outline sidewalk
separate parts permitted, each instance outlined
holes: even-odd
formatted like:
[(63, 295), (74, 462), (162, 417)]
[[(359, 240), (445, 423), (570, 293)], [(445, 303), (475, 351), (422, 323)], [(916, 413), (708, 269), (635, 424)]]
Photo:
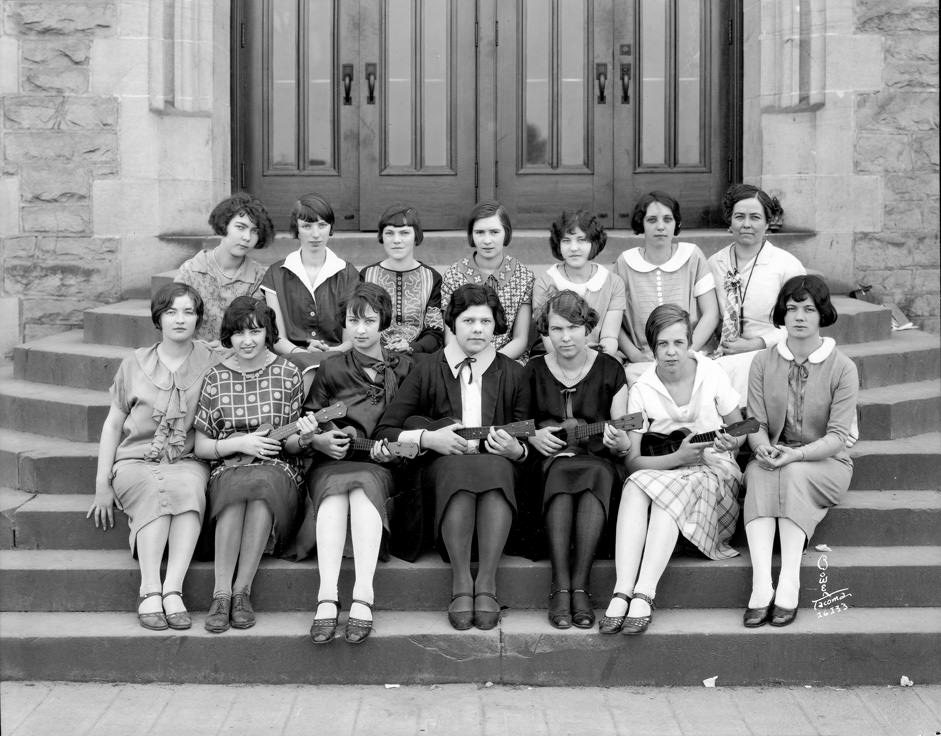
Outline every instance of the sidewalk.
[(261, 735), (386, 736), (563, 736), (627, 735), (742, 736), (935, 736), (941, 733), (941, 686), (834, 688), (761, 687), (673, 688), (544, 688), (468, 685), (412, 686), (408, 687), (263, 685), (253, 686), (100, 684), (96, 683), (0, 682), (0, 731), (5, 736), (142, 736), (209, 736), (213, 734)]

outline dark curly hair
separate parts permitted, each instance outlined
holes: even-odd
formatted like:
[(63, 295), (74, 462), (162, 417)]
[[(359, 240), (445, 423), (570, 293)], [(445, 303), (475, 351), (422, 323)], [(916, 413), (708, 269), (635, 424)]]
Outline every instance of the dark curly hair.
[(196, 330), (202, 324), (204, 313), (204, 303), (199, 293), (192, 287), (183, 283), (173, 282), (162, 286), (151, 299), (151, 315), (154, 326), (159, 330), (161, 329), (160, 321), (163, 314), (171, 308), (176, 298), (184, 296), (189, 297), (193, 302), (197, 317)]
[(771, 313), (771, 319), (774, 326), (779, 327), (784, 326), (784, 320), (788, 299), (800, 303), (809, 297), (813, 302), (819, 314), (821, 328), (830, 326), (838, 320), (838, 314), (830, 298), (830, 291), (825, 281), (819, 276), (809, 274), (796, 276), (789, 279), (783, 284)]
[(381, 216), (378, 225), (378, 242), (383, 245), (383, 230), (387, 227), (412, 227), (415, 234), (415, 246), (420, 245), (423, 240), (423, 230), (418, 212), (415, 208), (401, 204), (394, 204), (386, 209)]
[(445, 325), (454, 332), (457, 318), (465, 311), (471, 307), (485, 305), (491, 309), (494, 320), (494, 335), (506, 334), (508, 325), (504, 310), (497, 293), (489, 286), (478, 284), (464, 284), (456, 289), (452, 295), (444, 317)]
[(576, 228), (581, 229), (591, 244), (588, 260), (592, 260), (604, 249), (607, 241), (607, 234), (602, 224), (595, 215), (585, 210), (578, 210), (573, 212), (567, 212), (563, 211), (557, 219), (553, 221), (550, 227), (550, 246), (553, 257), (559, 260), (564, 260), (561, 251), (561, 240), (568, 234), (572, 233)]
[(758, 200), (764, 211), (766, 221), (770, 223), (772, 219), (783, 212), (781, 208), (770, 195), (754, 185), (740, 183), (731, 185), (723, 196), (722, 203), (722, 212), (725, 223), (730, 225), (735, 204), (741, 201), (754, 198)]
[(383, 287), (373, 283), (365, 282), (360, 282), (351, 292), (341, 299), (338, 312), (340, 324), (345, 324), (347, 313), (351, 312), (354, 316), (361, 318), (367, 307), (372, 309), (379, 318), (380, 331), (386, 330), (391, 324), (392, 318), (392, 303), (389, 294)]
[(255, 247), (259, 249), (268, 245), (275, 235), (275, 228), (267, 210), (261, 201), (246, 192), (238, 192), (220, 202), (214, 207), (209, 216), (208, 222), (216, 235), (225, 236), (230, 222), (239, 215), (246, 215), (258, 229), (258, 240)]
[(274, 345), (279, 340), (279, 335), (274, 311), (263, 301), (250, 296), (239, 296), (234, 299), (225, 310), (220, 330), (220, 340), (223, 347), (232, 348), (231, 336), (243, 330), (257, 327), (265, 329), (265, 341), (267, 349), (273, 351)]
[(599, 321), (599, 315), (581, 296), (570, 290), (564, 290), (551, 295), (538, 316), (535, 325), (536, 332), (543, 336), (547, 336), (549, 331), (548, 325), (550, 313), (554, 313), (574, 325), (583, 325), (587, 336), (596, 327)]
[(295, 239), (299, 237), (297, 221), (302, 220), (306, 222), (316, 222), (319, 218), (330, 225), (330, 235), (334, 234), (335, 214), (330, 204), (317, 193), (309, 193), (301, 196), (295, 203), (289, 215), (290, 232)]
[(632, 215), (631, 224), (634, 234), (644, 234), (644, 222), (648, 207), (655, 202), (660, 204), (671, 210), (675, 223), (674, 235), (678, 235), (681, 230), (682, 219), (679, 202), (670, 195), (664, 192), (655, 190), (644, 195), (636, 202)]
[(474, 243), (473, 232), (475, 223), (479, 220), (494, 216), (498, 217), (505, 232), (505, 236), (503, 246), (508, 247), (511, 241), (513, 229), (506, 208), (498, 202), (494, 201), (484, 201), (475, 205), (469, 216), (467, 226), (467, 235), (468, 243), (472, 248), (476, 247)]

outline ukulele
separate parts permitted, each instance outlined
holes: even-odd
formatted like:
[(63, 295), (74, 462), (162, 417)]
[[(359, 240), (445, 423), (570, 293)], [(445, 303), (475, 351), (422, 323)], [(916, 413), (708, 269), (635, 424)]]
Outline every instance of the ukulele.
[[(383, 444), (382, 441), (365, 438), (359, 435), (357, 429), (351, 426), (343, 427), (336, 427), (334, 424), (331, 428), (350, 436), (350, 443), (347, 449), (347, 456), (350, 452), (358, 450), (370, 452), (375, 445), (379, 444)], [(419, 449), (417, 443), (401, 442), (393, 442), (389, 441), (384, 443), (387, 450), (394, 456), (409, 459), (416, 457), (419, 453)]]
[[(457, 435), (466, 440), (479, 440), (487, 437), (491, 429), (502, 429), (514, 438), (534, 436), (536, 429), (534, 420), (530, 419), (499, 426), (469, 427), (457, 428), (453, 430)], [(447, 417), (434, 421), (422, 416), (412, 416), (405, 421), (403, 429), (407, 430), (422, 429), (429, 431), (433, 431), (461, 423), (456, 419)]]
[[(682, 428), (667, 434), (649, 432), (642, 435), (641, 446), (641, 454), (645, 456), (659, 456), (671, 454), (678, 449), (686, 437), (692, 434), (690, 429)], [(734, 437), (742, 436), (758, 431), (759, 423), (753, 417), (732, 424), (724, 428), (725, 432)], [(690, 443), (699, 443), (712, 442), (716, 436), (716, 431), (711, 431), (698, 434), (690, 438)]]
[[(339, 401), (318, 411), (313, 415), (318, 424), (345, 416), (347, 412), (347, 407), (343, 402)], [(275, 428), (269, 423), (261, 425), (256, 432), (269, 430), (267, 437), (281, 441), (294, 434), (297, 430), (297, 421), (289, 424)], [(222, 459), (227, 466), (238, 466), (250, 464), (258, 458), (252, 455), (241, 453), (237, 453)], [(249, 433), (241, 432), (229, 436), (231, 437), (243, 436)]]
[(603, 433), (605, 426), (610, 424), (616, 429), (626, 431), (640, 429), (643, 425), (643, 416), (641, 412), (636, 412), (617, 419), (588, 423), (584, 420), (575, 418), (568, 418), (560, 422), (552, 420), (546, 420), (538, 424), (540, 428), (548, 426), (558, 426), (562, 428), (551, 433), (566, 442), (566, 447), (559, 450), (556, 454), (577, 452), (584, 440)]

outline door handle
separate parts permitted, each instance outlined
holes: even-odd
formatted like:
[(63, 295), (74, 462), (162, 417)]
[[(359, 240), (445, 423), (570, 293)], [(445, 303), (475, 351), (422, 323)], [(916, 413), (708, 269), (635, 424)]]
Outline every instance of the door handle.
[(366, 105), (374, 105), (376, 98), (375, 92), (377, 76), (377, 63), (365, 63), (365, 76), (367, 84), (367, 96)]
[(621, 88), (622, 86), (621, 103), (624, 104), (630, 104), (630, 92), (631, 70), (631, 63), (622, 63), (620, 66)]
[(343, 93), (343, 105), (351, 105), (352, 101), (351, 92), (354, 72), (354, 68), (353, 64), (342, 64), (342, 80), (344, 92)]
[(597, 104), (606, 104), (606, 93), (605, 95), (608, 72), (608, 68), (607, 63), (596, 63), (596, 70), (595, 75), (598, 89)]

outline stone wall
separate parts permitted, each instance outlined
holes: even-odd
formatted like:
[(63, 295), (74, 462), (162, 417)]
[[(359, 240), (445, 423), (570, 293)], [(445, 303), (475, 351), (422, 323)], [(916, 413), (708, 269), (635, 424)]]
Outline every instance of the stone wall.
[(188, 254), (166, 236), (192, 233), (205, 234), (207, 211), (229, 188), (229, 1), (221, 0), (0, 0), (0, 307), (7, 318), (0, 329), (0, 353), (6, 354), (16, 343), (82, 325), (82, 310), (118, 299), (129, 292), (147, 290), (150, 274), (174, 267)]
[(855, 25), (860, 33), (882, 36), (884, 47), (884, 63), (881, 89), (856, 99), (855, 163), (857, 171), (879, 176), (883, 186), (882, 230), (855, 235), (856, 267), (860, 277), (896, 301), (913, 322), (936, 333), (941, 329), (941, 276), (939, 252), (939, 80), (938, 4), (919, 0), (859, 0)]

